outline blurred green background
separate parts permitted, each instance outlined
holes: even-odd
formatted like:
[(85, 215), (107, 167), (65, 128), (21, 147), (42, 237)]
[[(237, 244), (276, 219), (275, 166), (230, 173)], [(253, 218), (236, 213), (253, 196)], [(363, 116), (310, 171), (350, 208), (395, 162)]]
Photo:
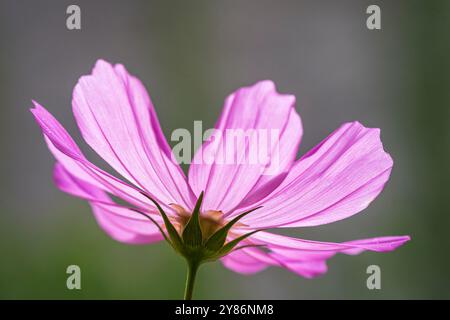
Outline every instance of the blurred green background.
[[(450, 228), (450, 160), (450, 65), (449, 61), (450, 1), (264, 1), (21, 1), (3, 0), (0, 4), (0, 147), (1, 153), (0, 212), (0, 299), (58, 298), (67, 299), (108, 298), (174, 299), (182, 297), (185, 273), (185, 263), (163, 243), (146, 246), (127, 246), (111, 240), (96, 225), (87, 203), (59, 192), (52, 183), (51, 175), (54, 162), (28, 109), (33, 98), (45, 105), (75, 137), (79, 137), (71, 111), (71, 92), (79, 76), (88, 73), (97, 58), (124, 63), (130, 71), (140, 77), (151, 94), (166, 136), (176, 128), (193, 129), (193, 120), (204, 120), (204, 129), (213, 126), (226, 95), (237, 88), (264, 79), (274, 79), (280, 91), (295, 94), (304, 126), (304, 136), (300, 152), (304, 153), (342, 123), (359, 119), (364, 125), (381, 128), (385, 149), (395, 158), (394, 170), (386, 189), (366, 211), (347, 220), (319, 227), (292, 230), (290, 234), (316, 240), (339, 241), (382, 235), (412, 235), (412, 242), (389, 254), (366, 253), (352, 257), (338, 255), (329, 262), (329, 273), (317, 279), (306, 280), (284, 270), (272, 268), (253, 276), (236, 275), (218, 263), (207, 265), (200, 270), (195, 297), (206, 299), (237, 299), (388, 298), (450, 298), (450, 242), (448, 237)], [(81, 7), (82, 31), (68, 31), (65, 25), (67, 5), (74, 3)], [(382, 12), (382, 30), (372, 32), (366, 28), (366, 7), (378, 3)], [(78, 264), (82, 271), (82, 289), (71, 291), (66, 288), (66, 266)], [(382, 272), (382, 290), (366, 289), (366, 267), (372, 264), (380, 265)]]

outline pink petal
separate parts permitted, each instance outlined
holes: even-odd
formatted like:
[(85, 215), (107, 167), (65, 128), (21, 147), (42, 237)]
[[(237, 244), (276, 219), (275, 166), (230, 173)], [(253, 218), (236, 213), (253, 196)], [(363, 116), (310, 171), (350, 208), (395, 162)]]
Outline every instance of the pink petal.
[(114, 239), (121, 242), (131, 244), (137, 244), (150, 243), (162, 240), (163, 237), (158, 229), (152, 222), (133, 211), (127, 208), (114, 203), (105, 192), (71, 175), (61, 164), (56, 164), (54, 172), (54, 178), (57, 185), (60, 189), (68, 193), (88, 200), (94, 213), (95, 218), (102, 229), (110, 236)]
[(294, 164), (286, 178), (275, 191), (258, 203), (254, 203), (253, 206), (262, 204), (263, 208), (258, 210), (244, 218), (242, 222), (254, 228), (290, 227), (311, 226), (329, 223), (346, 218), (357, 213), (366, 208), (369, 204), (382, 190), (390, 175), (393, 163), (391, 157), (384, 151), (380, 138), (380, 129), (366, 128), (357, 122), (344, 124), (323, 141)]
[(260, 266), (260, 269), (254, 268), (254, 272), (258, 272), (268, 266), (277, 266), (285, 268), (302, 276), (308, 278), (319, 276), (327, 272), (326, 260), (338, 253), (351, 254), (351, 255), (358, 254), (364, 251), (388, 252), (397, 248), (410, 240), (409, 236), (386, 237), (358, 240), (341, 243), (324, 242), (305, 240), (264, 232), (258, 232), (245, 241), (245, 244), (264, 245), (264, 250), (257, 248), (246, 248), (232, 253), (221, 260), (225, 266), (237, 272), (245, 273), (250, 266), (250, 271), (252, 266)]
[[(320, 276), (324, 274), (329, 270), (327, 266), (326, 261), (322, 260), (304, 261), (288, 261), (290, 262), (284, 261), (283, 263), (283, 257), (278, 257), (281, 265), (287, 269), (305, 278), (309, 279), (314, 278)], [(271, 255), (274, 257), (277, 255)]]
[(253, 257), (249, 255), (244, 251), (257, 250), (255, 249), (249, 248), (247, 249), (243, 249), (232, 252), (221, 259), (222, 263), (229, 269), (242, 274), (253, 274), (261, 271), (265, 269), (270, 265)]
[[(250, 87), (241, 88), (226, 99), (223, 112), (215, 128), (222, 133), (222, 139), (212, 139), (204, 144), (194, 157), (189, 172), (189, 182), (196, 194), (205, 191), (205, 195), (203, 209), (221, 210), (227, 214), (231, 213), (240, 203), (254, 203), (274, 190), (281, 182), (294, 161), (302, 133), (301, 121), (295, 110), (295, 96), (278, 94), (272, 81), (262, 81)], [(238, 134), (240, 130), (249, 134), (257, 140), (245, 139), (234, 139), (226, 134), (233, 132)], [(264, 162), (264, 155), (268, 156), (268, 162)], [(276, 141), (271, 140), (274, 133)]]
[(121, 175), (140, 188), (154, 195), (158, 195), (159, 200), (164, 203), (176, 203), (187, 208), (192, 208), (194, 199), (193, 194), (181, 169), (173, 159), (171, 151), (164, 137), (151, 101), (142, 83), (136, 78), (130, 75), (122, 65), (114, 66), (100, 59), (96, 64), (91, 75), (81, 77), (73, 92), (73, 111), (80, 130), (86, 142)]
[[(388, 252), (394, 250), (406, 242), (410, 240), (410, 236), (401, 236), (379, 237), (367, 239), (357, 240), (340, 243), (314, 241), (301, 239), (265, 232), (259, 232), (251, 236), (250, 242), (254, 244), (260, 244), (269, 245), (270, 249), (279, 252), (283, 252), (286, 254), (295, 250), (296, 257), (299, 257), (298, 252), (305, 253), (319, 254), (316, 258), (320, 259), (326, 256), (320, 256), (322, 254), (332, 253), (334, 254), (338, 252), (349, 254), (357, 254), (363, 251)], [(312, 260), (311, 256), (306, 256), (304, 260)]]
[(31, 111), (43, 132), (49, 148), (59, 163), (61, 163), (70, 174), (96, 187), (119, 197), (128, 202), (141, 208), (146, 208), (151, 206), (150, 201), (140, 193), (140, 190), (114, 177), (97, 167), (86, 159), (79, 148), (69, 134), (53, 116), (44, 108), (36, 102), (33, 102), (35, 107)]
[(264, 251), (256, 248), (246, 248), (232, 252), (221, 259), (224, 266), (236, 272), (243, 274), (251, 274), (259, 272), (270, 266), (276, 266), (285, 268), (293, 272), (306, 278), (312, 278), (326, 273), (327, 269), (325, 260), (298, 260), (288, 259), (276, 253)]

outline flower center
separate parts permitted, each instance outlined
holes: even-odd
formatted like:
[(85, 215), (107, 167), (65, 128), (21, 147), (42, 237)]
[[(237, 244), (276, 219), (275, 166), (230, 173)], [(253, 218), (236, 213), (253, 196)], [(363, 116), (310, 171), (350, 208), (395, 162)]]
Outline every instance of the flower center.
[[(208, 238), (219, 229), (225, 225), (222, 211), (214, 210), (210, 210), (200, 213), (199, 217), (200, 229), (201, 227), (203, 237), (206, 239)], [(184, 229), (188, 222), (192, 214), (187, 211), (181, 206), (176, 204), (172, 204), (171, 207), (176, 211), (177, 215), (173, 222), (175, 227), (180, 235), (183, 233)]]

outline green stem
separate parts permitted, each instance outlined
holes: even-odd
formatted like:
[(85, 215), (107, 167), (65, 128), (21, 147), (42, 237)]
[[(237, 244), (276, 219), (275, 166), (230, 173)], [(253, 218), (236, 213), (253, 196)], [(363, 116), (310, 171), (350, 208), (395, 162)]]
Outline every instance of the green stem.
[(192, 298), (195, 280), (197, 272), (199, 267), (199, 263), (195, 262), (192, 262), (188, 261), (188, 266), (186, 283), (184, 297), (185, 300), (191, 300)]

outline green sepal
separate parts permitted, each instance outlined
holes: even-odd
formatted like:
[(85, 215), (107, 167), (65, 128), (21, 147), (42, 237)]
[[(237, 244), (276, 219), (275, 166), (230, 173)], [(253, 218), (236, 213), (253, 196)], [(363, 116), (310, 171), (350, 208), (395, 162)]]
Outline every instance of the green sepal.
[(203, 199), (203, 192), (201, 192), (198, 199), (193, 212), (192, 213), (189, 220), (184, 229), (182, 233), (182, 239), (184, 244), (191, 247), (196, 247), (201, 246), (203, 241), (203, 237), (201, 228), (200, 223), (200, 210)]
[(182, 239), (173, 225), (170, 221), (167, 215), (158, 203), (152, 198), (146, 194), (142, 193), (146, 197), (153, 202), (159, 211), (162, 217), (169, 236), (171, 240), (171, 243), (175, 250), (181, 253), (183, 250), (183, 246)]
[(262, 230), (257, 230), (250, 232), (238, 237), (227, 243), (214, 254), (207, 259), (209, 260), (216, 260), (226, 255), (232, 251), (235, 247), (235, 246), (248, 237)]
[(218, 250), (224, 245), (229, 231), (235, 223), (236, 223), (242, 218), (248, 214), (262, 207), (260, 206), (247, 211), (237, 216), (220, 229), (210, 236), (208, 240), (206, 241), (205, 246), (208, 249), (213, 251), (217, 251)]

